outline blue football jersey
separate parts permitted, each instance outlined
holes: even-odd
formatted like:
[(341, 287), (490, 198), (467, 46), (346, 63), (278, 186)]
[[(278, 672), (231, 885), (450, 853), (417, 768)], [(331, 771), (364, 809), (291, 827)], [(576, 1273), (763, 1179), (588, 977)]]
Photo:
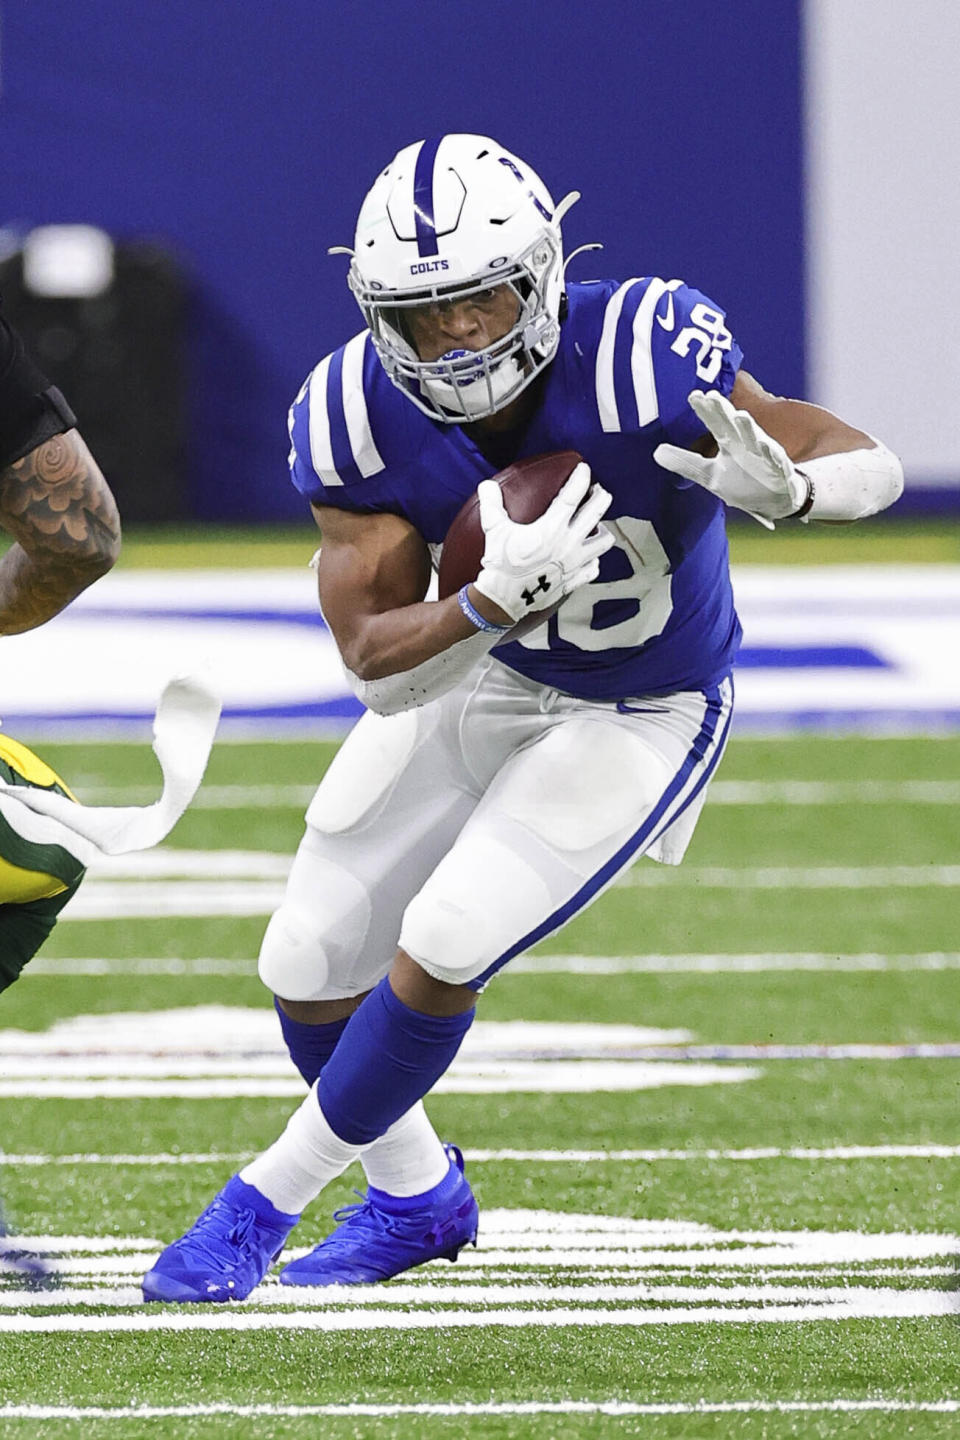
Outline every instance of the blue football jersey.
[[(682, 282), (649, 278), (571, 284), (557, 354), (545, 373), (539, 403), (511, 459), (564, 449), (579, 451), (613, 499), (603, 523), (615, 534), (615, 545), (601, 558), (599, 578), (570, 596), (548, 622), (520, 640), (497, 645), (496, 658), (530, 679), (584, 698), (612, 700), (709, 686), (729, 671), (741, 637), (730, 583), (723, 503), (699, 486), (658, 467), (652, 453), (663, 440), (685, 447), (706, 432), (686, 400), (693, 388), (729, 394), (743, 356), (715, 303)], [(431, 420), (391, 384), (365, 330), (316, 366), (290, 411), (292, 482), (312, 503), (361, 513), (392, 512), (409, 520), (431, 546), (439, 546), (463, 502), (498, 469), (459, 427)]]

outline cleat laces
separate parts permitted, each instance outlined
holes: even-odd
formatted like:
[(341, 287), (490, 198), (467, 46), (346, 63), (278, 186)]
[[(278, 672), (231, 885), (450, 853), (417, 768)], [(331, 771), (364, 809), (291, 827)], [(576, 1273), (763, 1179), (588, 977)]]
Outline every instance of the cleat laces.
[[(353, 1193), (360, 1197), (358, 1201), (341, 1207), (333, 1212), (333, 1220), (338, 1224), (345, 1224), (353, 1227), (354, 1232), (364, 1230), (374, 1235), (388, 1234), (397, 1235), (403, 1233), (403, 1221), (409, 1217), (402, 1215), (395, 1215), (375, 1207), (367, 1195), (357, 1189)], [(326, 1243), (337, 1243), (340, 1237), (333, 1234)]]
[(251, 1207), (240, 1210), (228, 1231), (223, 1230), (224, 1210), (233, 1210), (217, 1199), (197, 1221), (191, 1232), (184, 1239), (179, 1247), (182, 1254), (210, 1262), (217, 1268), (223, 1270), (237, 1268), (238, 1264), (256, 1258), (250, 1236), (256, 1224), (256, 1214)]

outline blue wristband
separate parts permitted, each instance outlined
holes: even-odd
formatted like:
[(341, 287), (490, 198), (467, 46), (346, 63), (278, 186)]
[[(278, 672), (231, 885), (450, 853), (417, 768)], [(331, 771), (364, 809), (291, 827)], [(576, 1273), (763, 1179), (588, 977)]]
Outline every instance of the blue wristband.
[(464, 585), (457, 594), (458, 602), (463, 613), (476, 629), (485, 633), (502, 634), (511, 629), (512, 625), (502, 625), (489, 621), (479, 613), (471, 603), (468, 594), (468, 586)]

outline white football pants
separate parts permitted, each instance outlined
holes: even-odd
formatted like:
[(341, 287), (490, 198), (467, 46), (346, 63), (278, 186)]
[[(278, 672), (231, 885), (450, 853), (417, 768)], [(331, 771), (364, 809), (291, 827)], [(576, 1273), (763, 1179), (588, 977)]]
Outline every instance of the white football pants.
[(490, 657), (455, 691), (417, 710), (389, 717), (366, 713), (342, 745), (307, 811), (305, 834), (293, 863), (283, 904), (270, 921), (260, 954), (260, 974), (265, 984), (284, 1000), (309, 1001), (349, 998), (374, 987), (389, 970), (398, 944), (434, 978), (480, 989), (500, 966), (556, 929), (591, 902), (641, 854), (672, 865), (681, 861), (728, 734), (733, 686), (728, 678), (713, 689), (615, 702), (587, 702), (524, 679)]

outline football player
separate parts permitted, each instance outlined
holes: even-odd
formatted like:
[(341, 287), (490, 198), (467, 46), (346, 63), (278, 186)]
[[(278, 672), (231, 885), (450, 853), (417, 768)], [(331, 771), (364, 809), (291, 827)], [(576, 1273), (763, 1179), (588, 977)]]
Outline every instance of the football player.
[[(283, 904), (269, 922), (259, 959), (292, 1058), (312, 1090), (275, 1144), (232, 1178), (188, 1233), (165, 1250), (143, 1281), (148, 1300), (240, 1300), (266, 1273), (306, 1204), (358, 1157), (370, 1186), (326, 1241), (279, 1273), (290, 1286), (381, 1280), (476, 1240), (477, 1210), (459, 1151), (437, 1139), (420, 1102), (451, 1063), (473, 1018), (477, 995), (500, 968), (578, 913), (643, 854), (670, 865), (681, 861), (730, 730), (733, 664), (740, 638), (729, 578), (724, 509), (734, 505), (764, 524), (851, 521), (888, 507), (902, 491), (902, 466), (883, 444), (820, 407), (772, 395), (748, 372), (722, 307), (681, 280), (652, 278), (566, 283), (560, 224), (578, 194), (555, 201), (530, 166), (489, 137), (454, 134), (404, 147), (378, 177), (360, 209), (348, 280), (367, 327), (315, 367), (290, 410), (291, 473), (323, 532), (318, 562), (319, 600), (354, 688), (367, 707), (311, 802)], [(523, 526), (509, 520), (493, 475), (516, 458), (570, 448), (584, 459), (539, 521)], [(480, 573), (455, 596), (426, 600), (432, 567), (453, 517), (476, 491), (486, 540)], [(511, 626), (564, 598), (557, 612), (517, 640)]]
[[(164, 792), (154, 806), (93, 808), (80, 805), (60, 777), (26, 746), (0, 733), (0, 993), (13, 984), (52, 931), (62, 908), (76, 892), (90, 860), (101, 854), (144, 848), (161, 840), (185, 808), (201, 779), (219, 714), (219, 702), (199, 683), (185, 678), (171, 682), (162, 696), (155, 722), (155, 748), (164, 776)], [(0, 313), (0, 524), (15, 541), (0, 560), (0, 635), (23, 633), (51, 619), (114, 564), (120, 549), (120, 524), (114, 498), (105, 479), (76, 426), (76, 419), (59, 390), (51, 386), (26, 353), (21, 337)], [(8, 1240), (0, 1213), (0, 1264), (14, 1265), (42, 1284), (47, 1277), (41, 1262)]]
[[(0, 524), (15, 540), (0, 561), (0, 634), (9, 635), (34, 629), (61, 611), (81, 592), (112, 567), (120, 550), (120, 521), (110, 488), (76, 426), (76, 419), (59, 390), (43, 376), (26, 353), (21, 337), (0, 313)], [(0, 991), (12, 982), (49, 933), (60, 910), (78, 886), (84, 868), (72, 857), (21, 857), (26, 863), (17, 865), (15, 837), (0, 830)], [(5, 738), (0, 739), (0, 778), (11, 784), (48, 786), (69, 794), (58, 777), (23, 747)]]
[[(120, 524), (112, 493), (76, 427), (76, 420), (58, 389), (53, 388), (28, 357), (20, 337), (0, 313), (0, 523), (15, 540), (0, 562), (0, 634), (18, 634), (46, 622), (113, 565), (120, 550)], [(52, 930), (58, 913), (79, 885), (84, 866), (66, 851), (39, 853), (5, 824), (0, 824), (0, 991), (12, 983)], [(69, 795), (59, 778), (24, 747), (4, 738), (0, 742), (0, 779), (15, 785), (41, 785)], [(9, 1264), (18, 1258), (27, 1273), (42, 1276), (42, 1266), (3, 1240), (4, 1226), (0, 1215), (0, 1252)]]

